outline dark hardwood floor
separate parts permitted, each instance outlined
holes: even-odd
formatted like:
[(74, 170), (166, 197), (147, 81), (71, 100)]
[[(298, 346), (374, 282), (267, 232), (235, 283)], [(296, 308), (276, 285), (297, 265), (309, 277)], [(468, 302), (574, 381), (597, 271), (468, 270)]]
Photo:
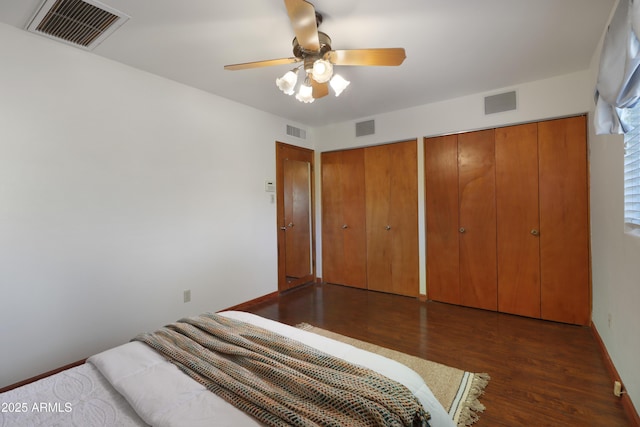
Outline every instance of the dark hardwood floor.
[(491, 380), (481, 400), (487, 408), (475, 426), (588, 426), (601, 427), (630, 426), (621, 403), (612, 393), (612, 383), (590, 328), (556, 323), (433, 302), (422, 302), (417, 299), (333, 285), (313, 284), (289, 291), (275, 298), (260, 302), (244, 310), (291, 325), (303, 322), (355, 338), (469, 371), (490, 373)]

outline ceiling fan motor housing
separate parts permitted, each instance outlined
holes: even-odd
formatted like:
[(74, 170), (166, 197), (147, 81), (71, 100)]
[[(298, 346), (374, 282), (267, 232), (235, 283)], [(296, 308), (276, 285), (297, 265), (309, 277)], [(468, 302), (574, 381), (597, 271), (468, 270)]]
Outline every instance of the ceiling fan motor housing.
[(293, 45), (293, 53), (296, 58), (304, 59), (309, 55), (321, 57), (327, 52), (331, 50), (331, 38), (325, 33), (318, 31), (318, 36), (320, 48), (318, 51), (310, 51), (302, 48), (298, 42), (297, 38), (294, 38), (292, 43)]

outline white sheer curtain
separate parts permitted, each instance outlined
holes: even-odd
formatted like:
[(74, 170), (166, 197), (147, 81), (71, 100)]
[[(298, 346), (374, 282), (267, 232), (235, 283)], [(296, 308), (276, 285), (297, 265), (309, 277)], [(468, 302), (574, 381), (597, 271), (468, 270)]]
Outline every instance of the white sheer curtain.
[(640, 39), (640, 0), (619, 0), (604, 40), (600, 61), (600, 66), (596, 89), (596, 109), (594, 124), (596, 134), (625, 134), (624, 183), (624, 201), (625, 224), (632, 229), (640, 228)]
[(624, 133), (630, 130), (630, 124), (626, 122), (622, 113), (622, 109), (634, 107), (640, 99), (640, 43), (638, 35), (640, 35), (640, 0), (619, 0), (617, 7), (606, 34), (600, 60), (600, 66), (596, 89), (596, 99), (595, 130), (597, 134), (616, 134)]

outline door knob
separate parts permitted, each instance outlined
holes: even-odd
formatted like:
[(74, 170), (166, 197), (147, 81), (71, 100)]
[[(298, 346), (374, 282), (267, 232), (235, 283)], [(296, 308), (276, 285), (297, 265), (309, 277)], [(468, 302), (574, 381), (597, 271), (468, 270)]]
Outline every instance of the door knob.
[(460, 233), (465, 233), (465, 231), (466, 231), (464, 227), (460, 227), (459, 230)]
[(282, 226), (281, 228), (280, 226), (280, 230), (285, 231), (287, 230), (287, 227), (286, 226)]
[(343, 224), (341, 228), (343, 229), (347, 229), (348, 227), (348, 225), (347, 224)]
[(385, 226), (385, 230), (389, 231), (390, 229), (391, 231), (391, 227), (392, 226), (389, 225)]
[(290, 222), (287, 226), (291, 228), (292, 227), (294, 226), (294, 223), (292, 222)]
[(535, 229), (532, 229), (530, 233), (535, 236), (538, 236), (539, 235), (539, 231)]

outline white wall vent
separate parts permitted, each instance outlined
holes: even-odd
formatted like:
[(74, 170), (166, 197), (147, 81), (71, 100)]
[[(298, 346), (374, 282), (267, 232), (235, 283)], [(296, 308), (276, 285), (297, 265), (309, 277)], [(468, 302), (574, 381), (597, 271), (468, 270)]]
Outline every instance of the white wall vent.
[(34, 16), (27, 26), (28, 31), (88, 50), (92, 50), (129, 19), (127, 15), (95, 0), (45, 0), (36, 12)]
[(516, 110), (517, 106), (516, 91), (511, 91), (509, 92), (489, 96), (484, 97), (485, 110), (485, 115), (508, 111)]
[(287, 135), (302, 139), (306, 139), (306, 131), (302, 129), (289, 125), (287, 125), (286, 129), (286, 133)]
[(357, 123), (356, 124), (356, 137), (371, 135), (375, 134), (375, 121), (373, 120), (367, 120), (369, 121), (365, 121)]

